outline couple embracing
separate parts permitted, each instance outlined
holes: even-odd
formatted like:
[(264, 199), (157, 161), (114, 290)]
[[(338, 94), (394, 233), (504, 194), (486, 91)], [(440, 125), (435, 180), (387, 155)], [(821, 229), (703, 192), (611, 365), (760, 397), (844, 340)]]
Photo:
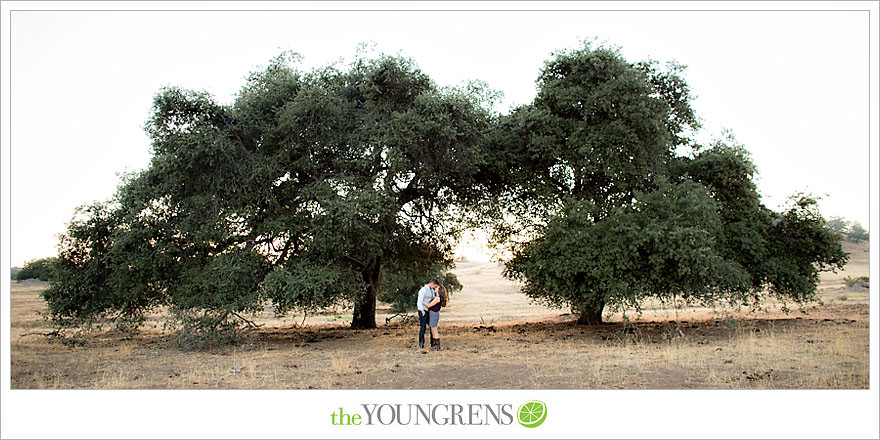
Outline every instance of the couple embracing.
[(431, 335), (431, 349), (436, 351), (440, 350), (440, 344), (439, 333), (437, 328), (439, 320), (439, 309), (446, 304), (448, 296), (446, 289), (437, 278), (433, 278), (429, 283), (424, 286), (419, 290), (417, 304), (420, 325), (419, 336), (419, 347), (424, 349), (426, 325), (430, 327)]

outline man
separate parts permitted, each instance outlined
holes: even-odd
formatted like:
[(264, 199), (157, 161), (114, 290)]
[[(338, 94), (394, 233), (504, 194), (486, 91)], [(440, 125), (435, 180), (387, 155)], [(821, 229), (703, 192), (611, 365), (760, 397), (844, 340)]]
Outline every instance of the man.
[(430, 282), (421, 288), (418, 293), (417, 304), (417, 308), (419, 316), (420, 327), (419, 334), (419, 347), (424, 349), (425, 343), (425, 337), (428, 315), (428, 310), (424, 303), (430, 303), (435, 295), (435, 291), (440, 284), (438, 278), (433, 278)]

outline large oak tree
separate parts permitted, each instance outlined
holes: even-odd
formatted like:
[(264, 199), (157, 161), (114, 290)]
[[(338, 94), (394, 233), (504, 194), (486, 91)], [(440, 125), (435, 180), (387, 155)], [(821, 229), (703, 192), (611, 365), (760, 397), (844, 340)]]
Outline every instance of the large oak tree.
[(311, 311), (342, 303), (353, 307), (353, 328), (375, 328), (377, 294), (384, 278), (441, 273), (451, 265), (452, 250), (468, 217), (461, 208), (477, 201), (482, 187), (473, 179), (483, 159), (478, 144), (492, 122), (478, 89), (440, 88), (410, 60), (398, 57), (359, 58), (345, 69), (331, 66), (304, 73), (295, 68), (296, 57), (285, 53), (263, 70), (253, 73), (231, 106), (219, 104), (208, 94), (170, 88), (158, 93), (147, 129), (154, 145), (150, 167), (126, 179), (111, 202), (88, 206), (72, 221), (60, 245), (59, 277), (45, 293), (52, 314), (59, 320), (111, 315), (137, 324), (151, 308), (165, 304), (196, 329), (227, 327), (245, 319), (242, 312), (258, 310), (267, 299), (281, 312), (293, 309)]
[(638, 307), (644, 299), (755, 305), (769, 293), (783, 300), (801, 302), (814, 299), (819, 270), (842, 268), (847, 258), (808, 196), (795, 199), (792, 208), (777, 214), (762, 205), (753, 180), (755, 169), (745, 149), (731, 140), (705, 147), (696, 144), (687, 136), (699, 126), (690, 105), (690, 90), (681, 76), (684, 67), (673, 63), (661, 68), (654, 62), (629, 63), (615, 49), (586, 47), (559, 53), (546, 63), (538, 81), (539, 93), (533, 103), (519, 108), (501, 120), (490, 137), (499, 184), (498, 211), (507, 216), (495, 226), (496, 241), (512, 243), (513, 259), (506, 265), (505, 274), (524, 283), (524, 293), (541, 302), (573, 308), (582, 324), (600, 323), (606, 305)]

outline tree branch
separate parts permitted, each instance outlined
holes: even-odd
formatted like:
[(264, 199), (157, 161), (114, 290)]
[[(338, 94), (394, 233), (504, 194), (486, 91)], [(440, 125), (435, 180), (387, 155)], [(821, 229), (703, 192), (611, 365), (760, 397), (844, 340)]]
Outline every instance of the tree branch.
[(291, 236), (286, 242), (283, 249), (280, 257), (276, 261), (275, 265), (283, 265), (286, 261), (287, 255), (290, 249), (292, 243), (296, 237), (295, 238), (292, 233)]
[(262, 326), (262, 324), (257, 324), (252, 321), (245, 318), (236, 312), (229, 312), (229, 313), (248, 324), (249, 327), (254, 328), (258, 328)]
[(30, 332), (19, 336), (19, 340), (24, 337), (32, 335), (37, 335), (47, 337), (55, 337), (60, 336), (60, 330), (54, 330), (56, 331), (46, 332)]
[(356, 263), (359, 267), (361, 269), (365, 269), (367, 268), (367, 264), (350, 256), (346, 254), (342, 256), (344, 257), (352, 262)]

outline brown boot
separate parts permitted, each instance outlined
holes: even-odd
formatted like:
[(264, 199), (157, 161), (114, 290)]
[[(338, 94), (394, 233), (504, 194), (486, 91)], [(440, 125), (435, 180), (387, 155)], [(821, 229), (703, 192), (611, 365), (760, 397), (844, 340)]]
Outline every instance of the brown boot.
[(440, 339), (438, 338), (432, 340), (432, 350), (436, 351), (440, 351), (441, 350), (440, 343)]

